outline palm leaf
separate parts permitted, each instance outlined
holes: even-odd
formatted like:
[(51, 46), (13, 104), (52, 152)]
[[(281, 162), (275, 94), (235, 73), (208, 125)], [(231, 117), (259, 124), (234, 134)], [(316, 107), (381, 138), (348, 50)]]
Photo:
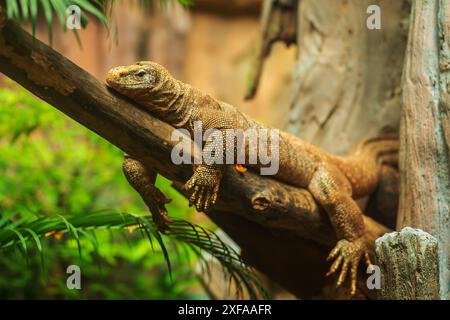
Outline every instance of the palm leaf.
[[(84, 29), (87, 25), (88, 20), (86, 14), (91, 14), (93, 18), (100, 22), (107, 28), (109, 27), (108, 19), (111, 15), (114, 5), (117, 0), (6, 0), (6, 6), (7, 18), (16, 20), (17, 22), (31, 23), (32, 27), (33, 35), (35, 34), (35, 28), (40, 11), (43, 13), (47, 24), (49, 38), (51, 41), (53, 24), (53, 16), (56, 15), (62, 28), (66, 29), (65, 20), (66, 22), (66, 9), (71, 5), (76, 5), (80, 7), (81, 11), (81, 24)], [(158, 5), (165, 8), (169, 3), (177, 2), (184, 6), (192, 5), (193, 0), (140, 0), (139, 3), (143, 8), (153, 8)]]
[[(137, 225), (146, 235), (151, 243), (156, 240), (163, 253), (170, 275), (172, 271), (169, 256), (169, 252), (163, 239), (165, 237), (177, 244), (191, 248), (206, 269), (208, 266), (208, 262), (203, 253), (207, 253), (219, 262), (230, 279), (233, 279), (237, 289), (237, 294), (242, 296), (246, 291), (251, 299), (270, 297), (251, 268), (246, 265), (238, 253), (224, 242), (214, 233), (202, 227), (183, 220), (174, 220), (169, 225), (169, 229), (161, 236), (153, 222), (149, 216), (142, 216), (126, 213), (119, 213), (103, 211), (80, 216), (64, 217), (59, 215), (52, 217), (41, 217), (31, 221), (23, 221), (19, 223), (0, 219), (4, 226), (0, 228), (0, 250), (15, 248), (19, 244), (25, 253), (27, 252), (27, 240), (33, 240), (42, 254), (42, 245), (40, 239), (50, 232), (58, 232), (70, 234), (76, 239), (79, 252), (81, 252), (80, 235), (87, 236), (87, 231), (103, 228), (107, 228), (111, 230), (124, 230), (128, 227)], [(90, 241), (94, 241), (93, 245), (96, 249), (98, 245), (91, 237), (87, 237)]]
[(19, 13), (18, 1), (14, 0), (7, 0), (6, 5), (7, 3), (7, 16), (10, 18), (19, 19), (20, 16)]

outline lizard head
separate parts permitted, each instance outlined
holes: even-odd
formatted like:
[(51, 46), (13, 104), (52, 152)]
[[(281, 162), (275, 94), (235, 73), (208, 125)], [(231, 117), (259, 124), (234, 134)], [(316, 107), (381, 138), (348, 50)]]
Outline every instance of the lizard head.
[(192, 102), (186, 103), (186, 96), (192, 95), (190, 86), (186, 85), (172, 77), (170, 73), (162, 66), (154, 62), (138, 62), (129, 66), (121, 66), (111, 69), (106, 76), (106, 81), (109, 87), (136, 102), (141, 106), (145, 107), (155, 115), (178, 127), (186, 123), (189, 119)]
[(138, 102), (147, 101), (157, 97), (160, 91), (165, 88), (165, 84), (172, 78), (168, 71), (160, 65), (154, 62), (147, 61), (145, 62), (136, 62), (135, 64), (128, 66), (121, 66), (111, 69), (106, 76), (106, 83), (112, 88), (122, 94)]

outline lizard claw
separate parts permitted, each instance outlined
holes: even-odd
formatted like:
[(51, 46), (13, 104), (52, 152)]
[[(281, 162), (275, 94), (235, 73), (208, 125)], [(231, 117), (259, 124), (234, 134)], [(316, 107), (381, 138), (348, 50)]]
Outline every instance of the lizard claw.
[(368, 264), (371, 264), (365, 242), (363, 238), (360, 238), (354, 241), (349, 241), (345, 239), (340, 240), (335, 247), (330, 253), (327, 260), (334, 260), (327, 274), (325, 275), (329, 276), (337, 272), (340, 267), (340, 271), (336, 285), (337, 287), (343, 284), (350, 270), (351, 288), (351, 295), (353, 296), (356, 292), (357, 269), (362, 256), (364, 255), (365, 259)]
[(155, 224), (159, 231), (163, 233), (168, 230), (170, 229), (169, 224), (169, 223), (173, 221), (168, 216), (167, 210), (165, 208), (163, 209), (158, 209), (158, 210), (157, 214), (155, 209), (149, 208), (152, 213), (152, 218)]
[(185, 185), (185, 189), (189, 191), (193, 191), (189, 200), (189, 206), (195, 205), (196, 209), (204, 212), (208, 210), (216, 202), (219, 189), (220, 177), (215, 169), (200, 166), (195, 172), (193, 176), (190, 179)]
[(169, 230), (169, 224), (172, 220), (169, 218), (167, 210), (164, 206), (172, 201), (172, 200), (163, 196), (165, 195), (156, 188), (151, 196), (152, 201), (145, 201), (151, 213), (154, 222), (159, 231), (163, 232)]

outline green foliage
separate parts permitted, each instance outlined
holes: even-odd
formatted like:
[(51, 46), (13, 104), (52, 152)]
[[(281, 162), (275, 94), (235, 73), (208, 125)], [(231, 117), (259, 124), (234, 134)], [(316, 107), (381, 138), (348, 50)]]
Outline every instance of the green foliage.
[[(66, 26), (67, 8), (71, 5), (76, 5), (80, 7), (81, 11), (81, 25), (84, 29), (88, 23), (88, 18), (86, 14), (90, 14), (93, 18), (101, 22), (105, 27), (109, 27), (108, 19), (111, 15), (111, 11), (114, 5), (117, 0), (6, 0), (6, 7), (7, 17), (23, 23), (31, 23), (33, 34), (35, 33), (35, 29), (39, 14), (43, 14), (47, 23), (50, 42), (52, 38), (53, 19), (56, 16), (62, 28), (66, 31)], [(143, 9), (152, 9), (157, 5), (164, 8), (176, 1), (182, 5), (187, 6), (192, 5), (192, 0), (140, 0), (139, 3)]]
[[(24, 90), (19, 91), (3, 89), (0, 93), (0, 100), (2, 104), (0, 111), (0, 126), (1, 146), (0, 169), (3, 179), (0, 185), (0, 202), (3, 210), (13, 210), (31, 214), (69, 212), (73, 214), (81, 214), (99, 209), (105, 202), (115, 206), (131, 203), (123, 209), (134, 211), (144, 208), (135, 201), (129, 201), (130, 195), (120, 171), (122, 152), (96, 135), (91, 133), (49, 106), (34, 98)], [(105, 170), (105, 168), (114, 168), (114, 170)]]
[[(61, 216), (39, 218), (33, 221), (17, 223), (17, 221), (3, 219), (3, 225), (0, 230), (0, 250), (13, 246), (16, 246), (27, 255), (29, 242), (33, 243), (41, 255), (43, 245), (40, 239), (47, 234), (56, 232), (71, 235), (75, 242), (81, 259), (80, 235), (82, 235), (90, 242), (97, 256), (99, 256), (99, 244), (95, 232), (89, 233), (88, 231), (104, 228), (124, 230), (133, 227), (142, 232), (143, 236), (147, 238), (151, 246), (155, 251), (155, 246), (161, 252), (167, 265), (169, 276), (172, 277), (172, 269), (170, 261), (168, 247), (149, 216), (142, 216), (124, 213), (104, 212), (100, 212), (65, 218)], [(182, 257), (187, 257), (187, 263), (190, 259), (189, 252), (181, 255), (179, 251), (189, 249), (203, 262), (206, 268), (208, 262), (201, 251), (207, 252), (221, 263), (225, 271), (237, 285), (237, 294), (240, 295), (247, 291), (252, 299), (256, 299), (261, 293), (265, 298), (267, 295), (252, 271), (243, 261), (236, 251), (227, 245), (214, 233), (206, 229), (183, 220), (175, 220), (170, 223), (170, 229), (164, 233), (169, 239), (174, 241), (173, 245), (177, 245), (177, 248), (171, 247), (177, 251), (179, 260), (183, 260)]]
[[(50, 106), (35, 98), (24, 90), (11, 85), (11, 89), (5, 88), (0, 90), (0, 176), (0, 268), (0, 298), (154, 298), (165, 299), (206, 297), (199, 287), (192, 265), (206, 265), (205, 251), (218, 260), (242, 294), (245, 290), (252, 298), (266, 294), (253, 273), (242, 261), (239, 255), (212, 232), (182, 220), (194, 214), (183, 197), (171, 188), (167, 180), (158, 178), (158, 186), (174, 200), (168, 208), (172, 217), (176, 217), (167, 233), (163, 235), (157, 232), (140, 198), (128, 185), (121, 171), (122, 152), (98, 136), (66, 117)], [(84, 290), (68, 290), (65, 285), (65, 268), (71, 264), (82, 265)], [(140, 215), (123, 212), (140, 212)], [(113, 212), (104, 208), (116, 208)]]
[(89, 13), (96, 19), (100, 21), (103, 25), (108, 26), (107, 19), (103, 9), (105, 0), (6, 0), (7, 17), (10, 19), (14, 19), (20, 22), (29, 23), (29, 21), (32, 25), (33, 34), (35, 33), (35, 29), (38, 17), (41, 12), (44, 16), (48, 27), (48, 34), (51, 41), (54, 15), (58, 18), (59, 22), (64, 29), (66, 29), (66, 10), (71, 5), (78, 5), (82, 11), (81, 12), (81, 25), (85, 28), (87, 24), (88, 20), (85, 13)]

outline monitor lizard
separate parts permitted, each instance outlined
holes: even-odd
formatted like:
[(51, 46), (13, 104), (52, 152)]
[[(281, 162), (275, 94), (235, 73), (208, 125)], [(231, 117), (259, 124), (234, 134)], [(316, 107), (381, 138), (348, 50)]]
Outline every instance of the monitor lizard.
[[(357, 268), (362, 257), (370, 265), (362, 211), (354, 200), (370, 194), (377, 187), (381, 164), (397, 156), (398, 148), (398, 139), (390, 136), (370, 139), (362, 143), (348, 157), (339, 157), (329, 154), (293, 135), (280, 131), (279, 144), (279, 169), (274, 178), (292, 185), (309, 190), (318, 204), (327, 212), (339, 240), (328, 256), (333, 262), (327, 275), (334, 274), (340, 269), (337, 285), (341, 285), (350, 271), (352, 295), (356, 290)], [(144, 61), (128, 66), (115, 67), (107, 73), (106, 80), (108, 86), (135, 101), (143, 108), (176, 128), (184, 128), (193, 134), (194, 122), (201, 121), (203, 125), (203, 130), (214, 129), (223, 131), (229, 129), (267, 128), (230, 105), (215, 99), (193, 87), (176, 79), (162, 66), (154, 62)], [(130, 183), (140, 194), (149, 208), (155, 221), (161, 229), (166, 228), (169, 220), (165, 206), (169, 200), (154, 185), (156, 172), (138, 160), (126, 155), (123, 166), (125, 174)], [(216, 202), (225, 164), (208, 164), (204, 162), (195, 166), (193, 174), (184, 187), (192, 192), (189, 202), (194, 205), (198, 211), (208, 211)], [(205, 158), (207, 153), (214, 141), (208, 138), (204, 144), (203, 151)], [(245, 165), (260, 169), (261, 163)]]

